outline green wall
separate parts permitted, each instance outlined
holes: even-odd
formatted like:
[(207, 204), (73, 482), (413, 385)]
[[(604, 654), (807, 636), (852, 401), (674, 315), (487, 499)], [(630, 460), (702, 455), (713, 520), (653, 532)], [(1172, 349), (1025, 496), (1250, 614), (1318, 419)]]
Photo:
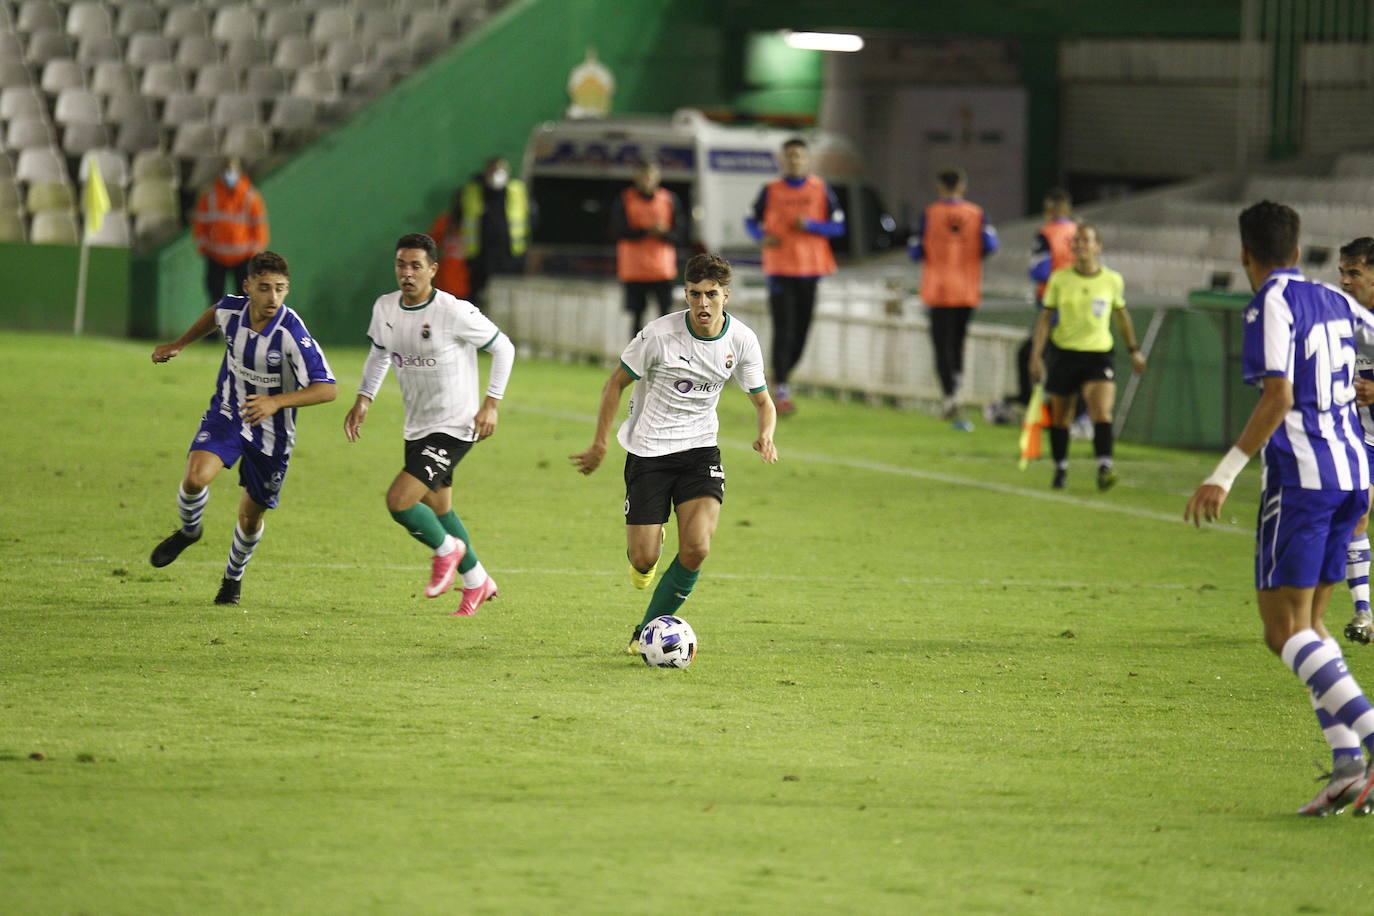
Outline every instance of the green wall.
[[(7, 329), (67, 332), (73, 329), (80, 251), (77, 246), (0, 243), (0, 273), (4, 278), (0, 314)], [(127, 249), (92, 247), (90, 251), (84, 328), (87, 333), (124, 336), (132, 332), (129, 314), (131, 265)]]
[[(530, 129), (541, 121), (559, 117), (567, 102), (566, 79), (591, 46), (616, 77), (615, 111), (665, 113), (684, 105), (719, 104), (722, 48), (714, 27), (701, 25), (701, 6), (676, 0), (520, 0), (503, 9), (455, 49), (423, 68), (339, 129), (329, 133), (259, 183), (269, 211), (272, 249), (287, 257), (292, 269), (291, 305), (302, 313), (313, 334), (324, 342), (358, 342), (364, 335), (374, 297), (394, 288), (390, 245), (405, 232), (426, 231), (456, 189), (491, 155), (502, 154), (519, 164)], [(188, 237), (183, 235), (156, 255), (153, 331), (163, 337), (180, 333), (202, 309), (201, 264)]]

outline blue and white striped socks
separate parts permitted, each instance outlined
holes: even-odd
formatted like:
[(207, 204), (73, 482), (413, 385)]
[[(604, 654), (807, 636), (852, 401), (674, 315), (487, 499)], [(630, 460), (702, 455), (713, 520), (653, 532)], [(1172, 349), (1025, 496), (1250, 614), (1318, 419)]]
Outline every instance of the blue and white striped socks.
[[(1336, 719), (1322, 707), (1315, 693), (1308, 692), (1323, 735), (1332, 751), (1333, 759), (1333, 770), (1339, 767), (1343, 758), (1362, 759), (1362, 754), (1359, 737), (1353, 730)], [(1328, 637), (1324, 642), (1325, 646), (1339, 653), (1341, 649), (1334, 638)]]
[(180, 485), (178, 489), (177, 504), (178, 515), (182, 525), (182, 533), (189, 537), (194, 537), (199, 534), (201, 527), (201, 520), (210, 495), (209, 487), (204, 488), (199, 494), (193, 495), (187, 494)]
[(1354, 604), (1355, 614), (1368, 614), (1370, 610), (1370, 597), (1369, 576), (1371, 561), (1370, 541), (1368, 534), (1356, 536), (1349, 544), (1347, 554), (1347, 581)]
[[(1283, 645), (1281, 659), (1311, 690), (1314, 703), (1336, 723), (1351, 731), (1370, 755), (1374, 757), (1374, 709), (1347, 668), (1340, 649), (1334, 639), (1322, 640), (1314, 630), (1309, 628), (1296, 633)], [(1337, 733), (1337, 742), (1349, 741), (1342, 733)]]
[(228, 564), (225, 571), (225, 577), (230, 579), (239, 580), (243, 577), (245, 569), (253, 554), (255, 548), (261, 540), (266, 524), (261, 525), (256, 533), (250, 536), (244, 533), (240, 525), (236, 523)]

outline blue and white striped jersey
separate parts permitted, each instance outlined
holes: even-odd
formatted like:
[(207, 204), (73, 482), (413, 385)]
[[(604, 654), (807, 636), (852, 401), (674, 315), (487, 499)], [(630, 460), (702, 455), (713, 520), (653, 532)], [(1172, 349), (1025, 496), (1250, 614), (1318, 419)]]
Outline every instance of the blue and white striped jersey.
[(1245, 310), (1242, 367), (1246, 383), (1259, 384), (1268, 376), (1287, 377), (1292, 384), (1294, 403), (1287, 416), (1262, 449), (1266, 482), (1306, 489), (1349, 490), (1369, 488), (1369, 467), (1355, 406), (1356, 339), (1374, 340), (1374, 317), (1336, 288), (1306, 280), (1297, 269), (1285, 269), (1272, 272)]
[(283, 305), (260, 333), (249, 327), (248, 297), (231, 295), (223, 298), (216, 304), (215, 321), (225, 338), (226, 350), (209, 408), (232, 420), (241, 421), (241, 436), (265, 455), (289, 455), (295, 439), (295, 407), (281, 410), (256, 427), (240, 419), (240, 411), (248, 394), (278, 394), (297, 390), (315, 382), (335, 382), (324, 354), (294, 310)]

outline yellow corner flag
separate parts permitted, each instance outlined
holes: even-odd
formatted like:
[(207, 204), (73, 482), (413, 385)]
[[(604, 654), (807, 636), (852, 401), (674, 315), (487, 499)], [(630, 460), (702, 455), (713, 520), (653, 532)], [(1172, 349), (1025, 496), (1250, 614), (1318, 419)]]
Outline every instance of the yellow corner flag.
[(1040, 429), (1044, 402), (1043, 393), (1043, 385), (1036, 385), (1026, 409), (1019, 441), (1020, 455), (1018, 466), (1020, 470), (1025, 470), (1030, 459), (1040, 457)]
[(98, 159), (93, 157), (89, 161), (89, 170), (83, 197), (83, 208), (85, 212), (85, 234), (89, 236), (98, 232), (103, 222), (104, 217), (110, 208), (110, 199), (100, 169)]

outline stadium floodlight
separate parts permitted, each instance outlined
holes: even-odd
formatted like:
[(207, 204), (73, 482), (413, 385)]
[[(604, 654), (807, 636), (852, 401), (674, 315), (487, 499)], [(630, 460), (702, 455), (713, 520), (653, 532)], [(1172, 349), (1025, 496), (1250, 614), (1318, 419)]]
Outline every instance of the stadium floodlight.
[(791, 47), (804, 50), (843, 52), (856, 52), (864, 48), (864, 41), (860, 35), (842, 33), (806, 32), (783, 30), (784, 41)]

